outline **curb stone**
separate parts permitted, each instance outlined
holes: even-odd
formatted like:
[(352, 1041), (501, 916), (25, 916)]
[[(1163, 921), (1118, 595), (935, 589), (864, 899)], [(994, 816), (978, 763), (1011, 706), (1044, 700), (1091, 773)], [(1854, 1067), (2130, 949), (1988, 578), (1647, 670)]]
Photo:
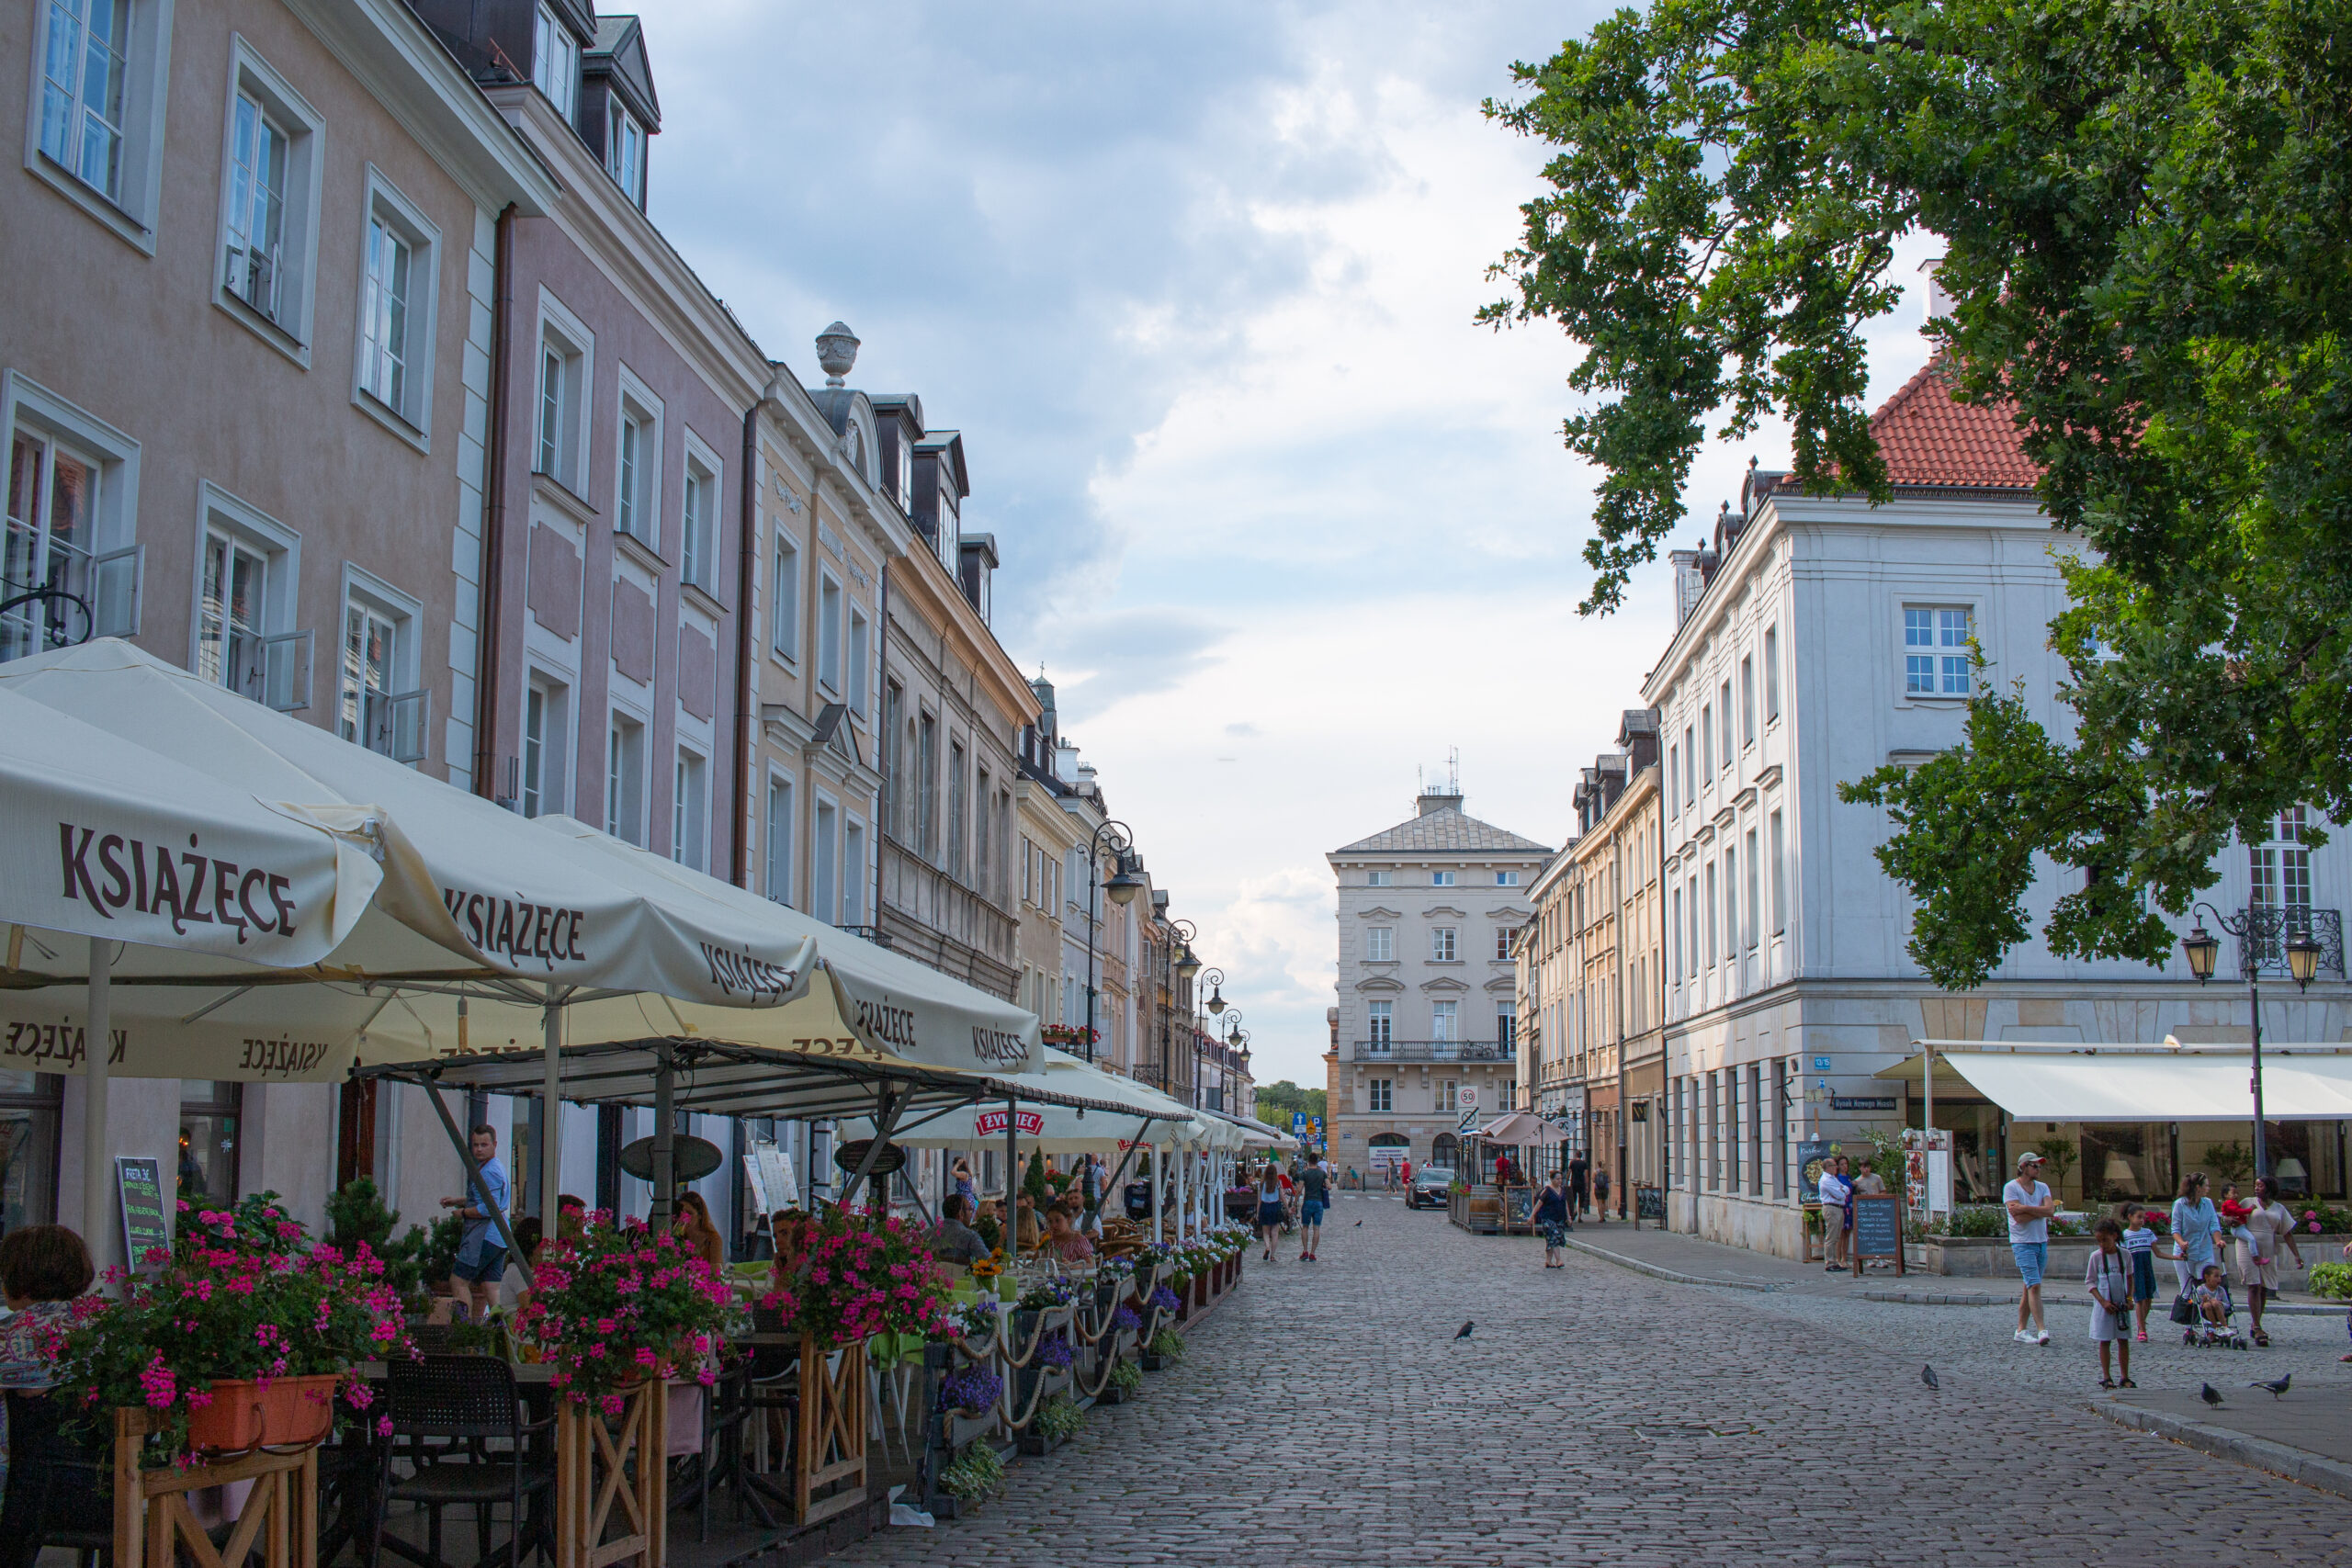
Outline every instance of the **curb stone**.
[(1782, 1291), (1787, 1288), (1779, 1282), (1693, 1275), (1669, 1269), (1582, 1242), (1573, 1236), (1563, 1238), (1568, 1249), (1666, 1281), (1690, 1285), (1735, 1289), (1767, 1293)]
[[(1952, 1306), (2015, 1305), (2017, 1296), (1951, 1292), (1918, 1292), (1904, 1291), (1872, 1290), (1858, 1292), (1862, 1299), (1897, 1304)], [(2285, 1315), (2334, 1317), (2342, 1310), (2334, 1306), (2277, 1303), (2266, 1307), (2266, 1315)], [(2044, 1293), (2044, 1305), (2086, 1306), (2090, 1304), (2087, 1297)]]
[(2306, 1451), (2159, 1411), (2106, 1402), (2094, 1402), (2089, 1408), (2118, 1425), (2162, 1437), (2214, 1456), (2231, 1460), (2323, 1491), (2352, 1498), (2352, 1467)]

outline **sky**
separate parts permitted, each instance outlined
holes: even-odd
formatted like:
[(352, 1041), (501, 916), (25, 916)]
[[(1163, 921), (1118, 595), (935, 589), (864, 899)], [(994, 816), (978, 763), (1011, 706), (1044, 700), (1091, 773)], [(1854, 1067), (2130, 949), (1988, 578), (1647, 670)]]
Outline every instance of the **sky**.
[[(1639, 573), (1621, 612), (1580, 618), (1592, 477), (1561, 445), (1576, 346), (1547, 323), (1494, 333), (1472, 318), (1505, 288), (1485, 273), (1518, 236), (1518, 205), (1537, 192), (1544, 150), (1487, 121), (1481, 101), (1511, 95), (1510, 62), (1542, 60), (1611, 8), (1588, 3), (1079, 4), (639, 0), (663, 118), (649, 166), (651, 216), (767, 351), (818, 385), (813, 337), (838, 317), (863, 340), (852, 386), (920, 394), (929, 422), (962, 431), (974, 488), (963, 525), (996, 536), (995, 632), (1019, 665), (1056, 682), (1063, 731), (1080, 744), (1177, 915), (1193, 920), (1250, 1039), (1257, 1078), (1320, 1086), (1338, 947), (1329, 851), (1410, 818), (1421, 776), (1442, 777), (1454, 755), (1470, 814), (1554, 847), (1567, 835), (1576, 772), (1609, 749), (1670, 625), (1664, 563)], [(1736, 491), (1748, 459), (1787, 467), (1786, 432), (1771, 428), (1702, 454), (1687, 501), (1693, 540)], [(1888, 395), (1927, 358), (1910, 299), (1872, 333), (1872, 400)], [(1933, 251), (1924, 237), (1897, 259), (1903, 277)]]

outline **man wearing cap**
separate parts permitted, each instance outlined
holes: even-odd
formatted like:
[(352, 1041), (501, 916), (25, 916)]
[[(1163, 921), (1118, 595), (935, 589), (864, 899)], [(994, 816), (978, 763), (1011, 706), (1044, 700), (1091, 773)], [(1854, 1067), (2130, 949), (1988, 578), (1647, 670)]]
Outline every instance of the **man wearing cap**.
[(2018, 1156), (2016, 1179), (2007, 1183), (2003, 1190), (2013, 1255), (2023, 1281), (2018, 1313), (2016, 1341), (2046, 1346), (2051, 1340), (2042, 1317), (2041, 1285), (2047, 1259), (2048, 1222), (2059, 1207), (2049, 1187), (2037, 1179), (2042, 1160), (2040, 1155), (2029, 1151)]

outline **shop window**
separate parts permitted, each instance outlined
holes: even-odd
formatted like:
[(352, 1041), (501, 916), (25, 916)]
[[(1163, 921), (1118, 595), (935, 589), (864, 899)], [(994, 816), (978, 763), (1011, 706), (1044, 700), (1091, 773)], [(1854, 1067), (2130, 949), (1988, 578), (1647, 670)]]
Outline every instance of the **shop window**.
[(227, 1209), (238, 1197), (242, 1085), (234, 1081), (182, 1080), (177, 1182), (178, 1197), (200, 1208)]
[(62, 1078), (55, 1075), (13, 1072), (0, 1074), (0, 1235), (24, 1225), (53, 1223), (57, 1177), (57, 1153)]

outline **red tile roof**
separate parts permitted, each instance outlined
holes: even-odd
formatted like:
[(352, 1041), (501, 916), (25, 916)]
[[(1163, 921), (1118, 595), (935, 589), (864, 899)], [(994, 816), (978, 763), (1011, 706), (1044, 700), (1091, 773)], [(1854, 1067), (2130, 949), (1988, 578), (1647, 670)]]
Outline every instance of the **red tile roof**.
[(1984, 404), (1955, 402), (1943, 361), (1938, 357), (1917, 373), (1872, 416), (1870, 426), (1886, 462), (1890, 481), (1896, 485), (2029, 489), (2036, 484), (2041, 473), (2023, 450), (2011, 403)]

